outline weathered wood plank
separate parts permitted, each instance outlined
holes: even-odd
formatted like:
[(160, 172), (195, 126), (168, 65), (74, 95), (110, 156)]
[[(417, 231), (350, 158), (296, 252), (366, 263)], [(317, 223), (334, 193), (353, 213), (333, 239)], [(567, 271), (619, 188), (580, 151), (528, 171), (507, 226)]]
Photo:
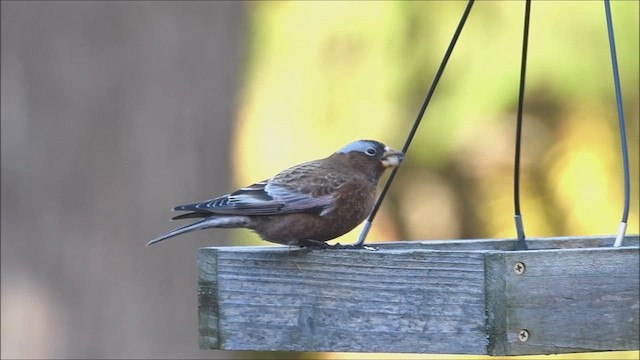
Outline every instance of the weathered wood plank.
[[(282, 248), (264, 248), (259, 251), (232, 252), (221, 249), (203, 249), (200, 254), (201, 262), (212, 263), (217, 261), (218, 307), (219, 315), (218, 330), (219, 346), (225, 349), (256, 350), (392, 352), (475, 353), (486, 350), (483, 263), (483, 254), (411, 252), (390, 250), (385, 252), (355, 251), (305, 251)], [(206, 341), (203, 347), (215, 347), (215, 341)], [(200, 307), (208, 312), (202, 316), (209, 320), (208, 308)]]
[(497, 355), (506, 354), (507, 338), (507, 326), (506, 287), (505, 275), (508, 271), (504, 257), (503, 252), (491, 252), (486, 254), (485, 259), (485, 284), (487, 316), (487, 333), (488, 343), (487, 350), (484, 354), (488, 354)]
[(199, 251), (197, 264), (198, 268), (198, 309), (199, 331), (199, 342), (200, 348), (216, 349), (220, 347), (219, 334), (218, 280), (217, 274), (218, 272), (218, 262), (216, 256), (212, 256), (207, 252)]
[[(484, 354), (514, 354), (637, 349), (638, 303), (638, 236), (628, 236), (623, 248), (610, 248), (613, 237), (528, 239), (529, 248), (557, 250), (505, 251), (513, 248), (514, 240), (471, 240), (380, 243), (378, 251), (355, 250), (302, 250), (280, 246), (204, 248), (199, 251), (200, 347), (233, 350), (263, 350), (436, 353)], [(618, 340), (592, 337), (584, 329), (590, 326), (601, 326), (594, 334), (617, 334)], [(511, 266), (514, 261), (529, 263), (524, 274), (516, 276)], [(582, 326), (582, 335), (560, 337), (556, 333), (573, 331), (572, 325)], [(528, 325), (531, 337), (522, 344), (516, 334)], [(628, 282), (634, 277), (633, 271), (620, 275), (621, 267), (635, 265), (635, 285)], [(602, 320), (597, 325), (589, 319), (598, 319), (587, 310), (599, 311)], [(606, 286), (608, 277), (614, 277), (616, 285)], [(628, 332), (634, 324), (637, 332)]]
[[(505, 276), (506, 336), (503, 350), (500, 354), (513, 355), (596, 351), (618, 349), (640, 349), (639, 317), (640, 295), (638, 283), (640, 279), (638, 248), (599, 248), (594, 249), (572, 249), (560, 251), (548, 250), (502, 253), (507, 270)], [(523, 342), (517, 336), (522, 329), (527, 330), (529, 337)], [(518, 275), (513, 267), (518, 263), (524, 264), (524, 272)]]

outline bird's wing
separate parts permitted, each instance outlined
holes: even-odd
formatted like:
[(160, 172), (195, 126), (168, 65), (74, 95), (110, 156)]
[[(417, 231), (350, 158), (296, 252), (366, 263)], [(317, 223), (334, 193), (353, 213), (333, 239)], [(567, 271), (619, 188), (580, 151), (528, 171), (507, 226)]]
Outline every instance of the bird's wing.
[[(226, 195), (202, 202), (177, 206), (172, 210), (179, 211), (190, 211), (204, 214), (209, 213), (247, 215), (271, 215), (298, 212), (315, 212), (323, 215), (330, 211), (334, 202), (334, 193), (346, 180), (343, 176), (323, 168), (322, 163), (318, 162), (310, 162), (287, 169), (268, 180), (259, 182)], [(197, 217), (186, 214), (173, 218)]]

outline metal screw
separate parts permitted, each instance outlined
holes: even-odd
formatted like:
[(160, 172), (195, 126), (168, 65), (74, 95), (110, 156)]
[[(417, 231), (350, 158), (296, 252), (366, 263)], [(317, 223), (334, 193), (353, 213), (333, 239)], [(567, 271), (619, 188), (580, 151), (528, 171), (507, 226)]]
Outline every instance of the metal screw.
[(518, 338), (521, 342), (525, 342), (527, 341), (529, 337), (529, 333), (528, 330), (524, 329), (521, 329), (518, 334)]
[(525, 264), (521, 262), (518, 262), (514, 264), (513, 269), (514, 270), (516, 274), (520, 275), (524, 273), (525, 271)]

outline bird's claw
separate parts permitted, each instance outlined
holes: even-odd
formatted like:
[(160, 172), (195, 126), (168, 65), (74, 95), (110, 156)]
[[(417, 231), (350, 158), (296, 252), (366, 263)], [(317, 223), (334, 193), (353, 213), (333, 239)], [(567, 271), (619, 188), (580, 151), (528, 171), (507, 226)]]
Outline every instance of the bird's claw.
[(332, 245), (322, 241), (312, 240), (306, 240), (300, 243), (300, 246), (311, 250), (328, 249), (353, 250), (363, 250), (376, 251), (380, 248), (376, 247), (360, 244), (351, 244), (343, 245), (339, 243)]
[(338, 249), (359, 250), (363, 250), (376, 251), (379, 249), (378, 247), (370, 246), (362, 244), (352, 244), (342, 245), (338, 243), (336, 244), (331, 246), (332, 249)]

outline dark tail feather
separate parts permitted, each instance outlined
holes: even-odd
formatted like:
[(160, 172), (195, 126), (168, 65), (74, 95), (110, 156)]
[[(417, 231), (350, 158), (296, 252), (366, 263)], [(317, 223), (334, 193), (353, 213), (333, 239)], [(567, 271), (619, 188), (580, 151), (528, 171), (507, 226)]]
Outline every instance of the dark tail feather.
[(212, 216), (212, 212), (192, 212), (188, 213), (175, 216), (170, 220), (177, 220), (195, 218), (202, 218)]
[(200, 221), (175, 229), (160, 236), (148, 242), (145, 246), (149, 246), (153, 244), (169, 238), (189, 232), (198, 230), (205, 229), (209, 219), (205, 219)]
[[(148, 246), (156, 243), (188, 232), (212, 228), (236, 228), (247, 227), (250, 222), (250, 218), (245, 216), (211, 216), (204, 219), (173, 230), (162, 235), (148, 242), (145, 246)], [(191, 213), (183, 215), (190, 215)]]

